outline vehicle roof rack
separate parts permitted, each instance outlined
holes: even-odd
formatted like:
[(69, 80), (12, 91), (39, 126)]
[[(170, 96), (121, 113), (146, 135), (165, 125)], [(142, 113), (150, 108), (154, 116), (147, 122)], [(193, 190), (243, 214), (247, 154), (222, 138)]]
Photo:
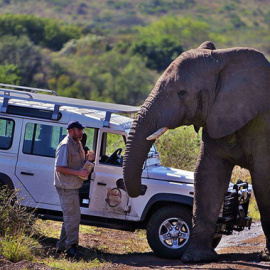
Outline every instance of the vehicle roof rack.
[(54, 108), (52, 116), (52, 120), (57, 120), (59, 112), (60, 106), (66, 106), (79, 108), (99, 110), (106, 112), (105, 119), (103, 124), (105, 127), (109, 127), (111, 115), (112, 113), (127, 114), (132, 114), (137, 113), (140, 107), (118, 104), (109, 103), (93, 101), (89, 100), (83, 100), (74, 98), (64, 97), (58, 96), (55, 91), (51, 90), (21, 86), (6, 84), (0, 84), (0, 97), (3, 97), (3, 104), (1, 108), (1, 112), (7, 113), (7, 111), (9, 100), (13, 99), (31, 101), (39, 102), (54, 105)]

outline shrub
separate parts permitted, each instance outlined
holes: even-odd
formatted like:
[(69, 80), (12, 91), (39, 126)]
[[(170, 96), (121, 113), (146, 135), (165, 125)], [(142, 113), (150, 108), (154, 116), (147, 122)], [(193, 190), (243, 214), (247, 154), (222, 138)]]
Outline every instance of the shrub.
[(14, 235), (22, 230), (27, 233), (31, 233), (33, 222), (34, 224), (35, 219), (32, 212), (27, 211), (26, 207), (20, 205), (20, 202), (16, 198), (18, 194), (18, 191), (13, 191), (7, 190), (9, 189), (5, 187), (0, 189), (0, 236), (9, 235)]
[(45, 18), (38, 17), (33, 15), (15, 14), (5, 14), (0, 17), (0, 36), (11, 35), (18, 37), (26, 36), (35, 44), (39, 45), (43, 45), (53, 50), (60, 50), (64, 44), (71, 39), (78, 38), (80, 37), (81, 33), (80, 29), (75, 26), (70, 24), (66, 24), (62, 21)]
[(17, 66), (12, 64), (7, 64), (9, 65), (0, 65), (0, 82), (6, 84), (19, 84), (21, 77), (20, 79), (18, 68)]
[(161, 156), (161, 161), (164, 166), (172, 167), (177, 168), (194, 171), (199, 151), (200, 139), (200, 135), (196, 134), (192, 126), (189, 127), (181, 127), (174, 130), (169, 130), (156, 142), (156, 146)]
[(33, 226), (35, 219), (32, 212), (27, 211), (27, 208), (21, 206), (19, 201), (16, 198), (18, 194), (18, 191), (11, 191), (5, 187), (0, 189), (0, 253), (12, 262), (16, 262), (24, 259), (31, 260), (32, 258), (33, 251), (38, 244), (32, 237), (34, 232), (33, 230)]
[(17, 82), (19, 78), (19, 83), (22, 85), (29, 85), (30, 82), (32, 82), (34, 75), (40, 72), (42, 68), (42, 56), (39, 48), (38, 48), (29, 40), (27, 36), (16, 37), (7, 35), (0, 37), (0, 63), (4, 64), (5, 69), (3, 71), (3, 65), (0, 70), (3, 74), (8, 76), (5, 81)]
[(36, 247), (38, 245), (36, 241), (32, 238), (31, 237), (24, 234), (23, 229), (22, 229), (15, 235), (10, 235), (6, 234), (3, 238), (0, 245), (0, 248), (2, 255), (12, 262), (17, 262), (25, 259), (26, 260), (32, 260), (33, 258), (33, 251)]

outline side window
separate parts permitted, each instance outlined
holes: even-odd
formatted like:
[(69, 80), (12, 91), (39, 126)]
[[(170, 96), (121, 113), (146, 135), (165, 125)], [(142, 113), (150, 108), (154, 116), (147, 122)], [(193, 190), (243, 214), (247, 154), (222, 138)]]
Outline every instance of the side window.
[(83, 139), (81, 141), (86, 154), (88, 150), (94, 150), (96, 153), (96, 146), (97, 130), (93, 128), (85, 128), (84, 130)]
[(10, 119), (8, 119), (0, 118), (0, 149), (2, 149), (6, 150), (10, 148), (12, 144), (14, 128), (14, 121)]
[(108, 133), (104, 132), (102, 138), (102, 146), (100, 156), (101, 156), (100, 163), (104, 163), (110, 165), (115, 165), (122, 166), (123, 157), (125, 150), (125, 136), (118, 134)]
[(65, 127), (62, 127), (47, 125), (32, 123), (27, 123), (25, 131), (25, 135), (23, 145), (23, 153), (28, 154), (42, 156), (51, 157), (55, 158), (55, 151), (60, 141), (66, 136), (67, 132)]

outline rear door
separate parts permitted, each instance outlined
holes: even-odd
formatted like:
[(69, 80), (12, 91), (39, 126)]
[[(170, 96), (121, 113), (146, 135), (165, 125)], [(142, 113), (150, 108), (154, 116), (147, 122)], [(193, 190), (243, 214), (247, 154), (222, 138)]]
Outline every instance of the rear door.
[(16, 169), (16, 174), (21, 183), (25, 187), (36, 203), (40, 204), (45, 203), (45, 204), (60, 205), (58, 195), (53, 184), (54, 178), (55, 151), (59, 142), (64, 138), (67, 132), (65, 126), (60, 126), (53, 123), (47, 123), (43, 121), (37, 121), (23, 120), (23, 137), (21, 141)]

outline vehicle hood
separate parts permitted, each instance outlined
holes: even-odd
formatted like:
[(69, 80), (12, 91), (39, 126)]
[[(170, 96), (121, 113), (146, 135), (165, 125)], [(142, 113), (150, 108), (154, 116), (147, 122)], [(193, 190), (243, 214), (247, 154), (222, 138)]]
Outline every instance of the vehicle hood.
[(194, 182), (194, 172), (187, 171), (178, 169), (161, 166), (157, 165), (159, 166), (150, 166), (147, 168), (148, 174), (148, 178), (158, 180), (183, 183), (193, 184)]

